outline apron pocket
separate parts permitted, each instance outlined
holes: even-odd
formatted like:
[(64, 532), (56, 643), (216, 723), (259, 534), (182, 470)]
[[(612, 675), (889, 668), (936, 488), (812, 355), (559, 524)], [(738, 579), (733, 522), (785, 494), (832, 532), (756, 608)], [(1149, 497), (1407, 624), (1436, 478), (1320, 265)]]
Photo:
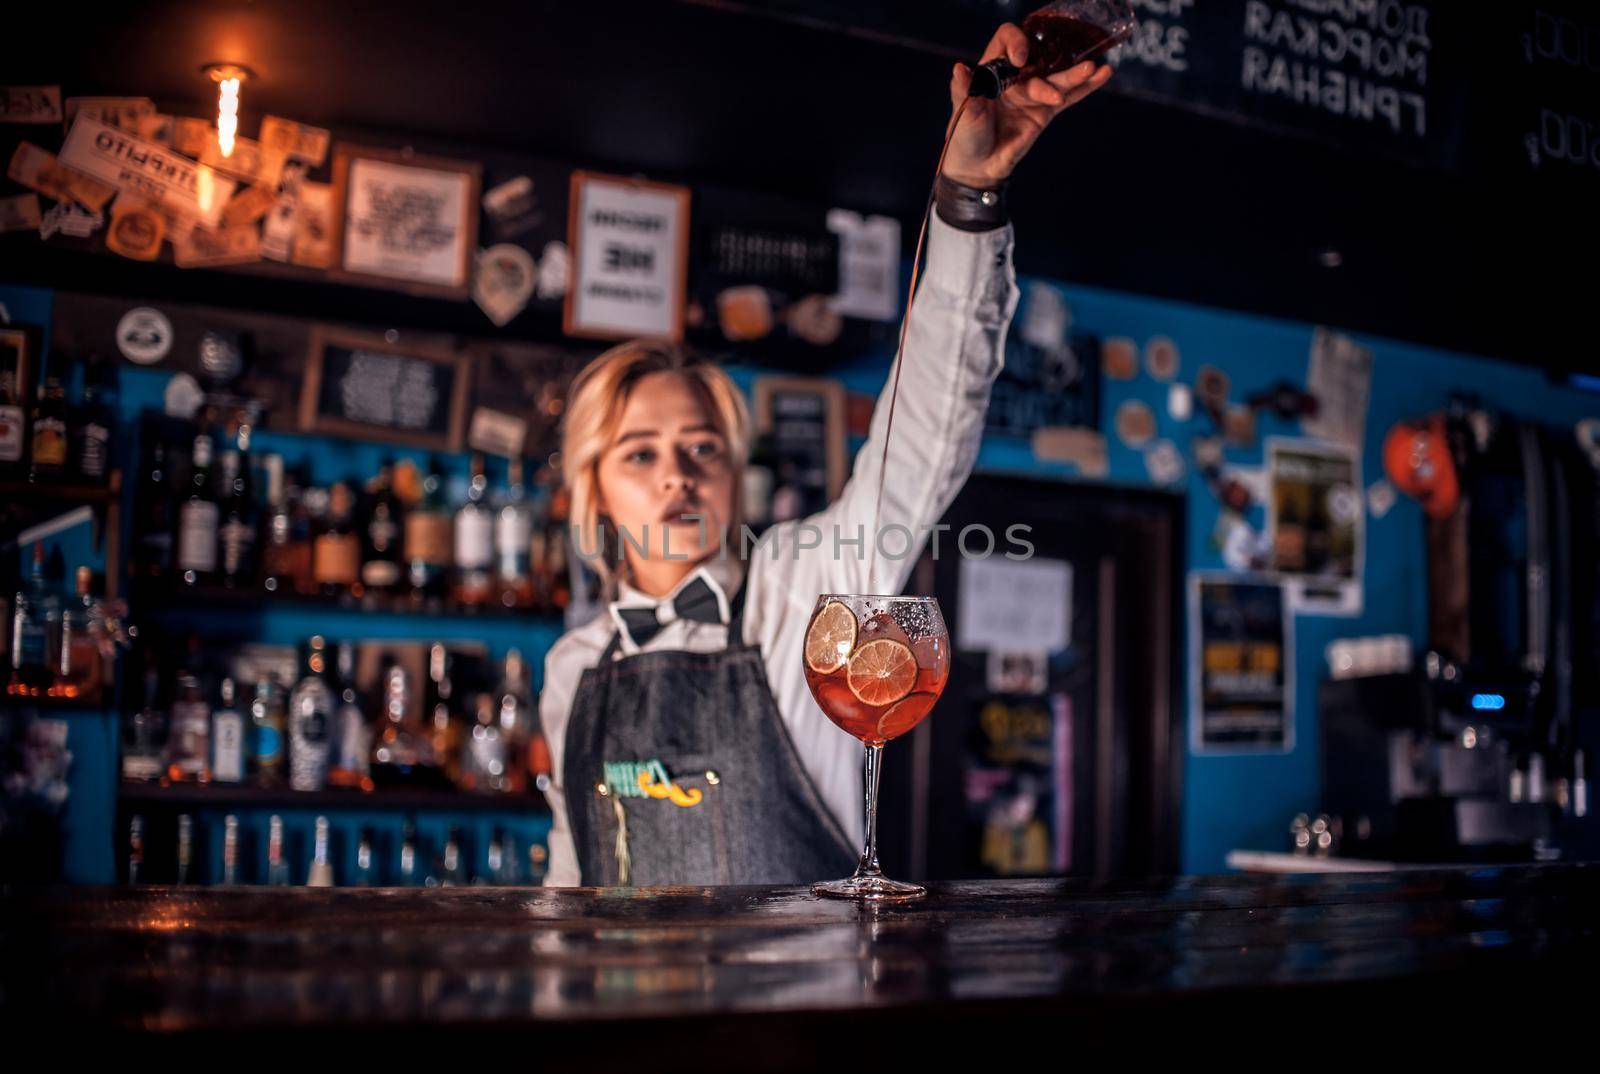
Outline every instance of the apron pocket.
[(606, 795), (595, 791), (596, 832), (607, 881), (613, 885), (637, 886), (692, 885), (724, 885), (730, 883), (732, 874), (721, 776), (714, 758), (704, 755), (661, 758), (667, 781), (647, 778), (646, 786), (630, 788), (622, 794), (608, 784)]

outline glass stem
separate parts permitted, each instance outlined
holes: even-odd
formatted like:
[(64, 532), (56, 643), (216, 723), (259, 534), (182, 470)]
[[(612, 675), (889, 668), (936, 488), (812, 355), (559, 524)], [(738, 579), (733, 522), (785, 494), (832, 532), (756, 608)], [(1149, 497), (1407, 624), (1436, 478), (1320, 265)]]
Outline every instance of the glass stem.
[(855, 874), (856, 878), (882, 876), (876, 848), (878, 791), (883, 745), (866, 745), (865, 754), (865, 808), (866, 830), (865, 843), (861, 859)]

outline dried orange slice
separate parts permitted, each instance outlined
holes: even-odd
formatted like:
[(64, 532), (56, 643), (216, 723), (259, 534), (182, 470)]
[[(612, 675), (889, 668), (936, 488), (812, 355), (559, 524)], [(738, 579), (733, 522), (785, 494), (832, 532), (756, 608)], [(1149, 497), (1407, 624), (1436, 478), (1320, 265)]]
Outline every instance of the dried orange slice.
[(937, 693), (913, 693), (887, 709), (876, 725), (876, 736), (885, 741), (895, 738), (915, 728), (929, 712), (938, 698)]
[(915, 684), (917, 673), (916, 661), (909, 647), (893, 639), (880, 639), (863, 644), (850, 659), (848, 671), (848, 683), (851, 690), (859, 700), (874, 706), (888, 705), (906, 696)]
[(830, 601), (815, 616), (806, 635), (804, 657), (808, 666), (818, 674), (827, 674), (840, 668), (849, 658), (857, 637), (858, 624), (854, 612), (842, 602)]

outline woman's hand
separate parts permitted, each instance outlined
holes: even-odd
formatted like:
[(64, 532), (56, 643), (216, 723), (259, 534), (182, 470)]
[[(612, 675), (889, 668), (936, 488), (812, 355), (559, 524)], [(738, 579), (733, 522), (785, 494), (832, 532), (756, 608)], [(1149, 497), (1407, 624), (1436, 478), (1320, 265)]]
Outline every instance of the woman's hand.
[[(993, 187), (1008, 177), (1051, 121), (1062, 112), (1104, 85), (1111, 78), (1112, 68), (1087, 61), (1047, 77), (1018, 80), (997, 99), (973, 98), (960, 113), (973, 77), (968, 65), (957, 63), (951, 78), (952, 123), (959, 112), (961, 121), (947, 149), (942, 173), (958, 183), (981, 188)], [(1029, 42), (1020, 27), (1008, 22), (999, 28), (984, 51), (980, 64), (1003, 56), (1020, 70), (1026, 66)]]

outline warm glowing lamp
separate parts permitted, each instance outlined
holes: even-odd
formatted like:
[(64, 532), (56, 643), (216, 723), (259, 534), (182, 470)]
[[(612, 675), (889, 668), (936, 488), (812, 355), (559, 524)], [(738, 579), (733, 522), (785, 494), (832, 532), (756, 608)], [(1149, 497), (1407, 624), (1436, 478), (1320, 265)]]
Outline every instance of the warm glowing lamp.
[(201, 69), (219, 86), (218, 111), (216, 124), (219, 151), (224, 158), (230, 157), (234, 149), (238, 126), (239, 93), (242, 83), (250, 77), (251, 72), (241, 65), (216, 63), (207, 65)]

